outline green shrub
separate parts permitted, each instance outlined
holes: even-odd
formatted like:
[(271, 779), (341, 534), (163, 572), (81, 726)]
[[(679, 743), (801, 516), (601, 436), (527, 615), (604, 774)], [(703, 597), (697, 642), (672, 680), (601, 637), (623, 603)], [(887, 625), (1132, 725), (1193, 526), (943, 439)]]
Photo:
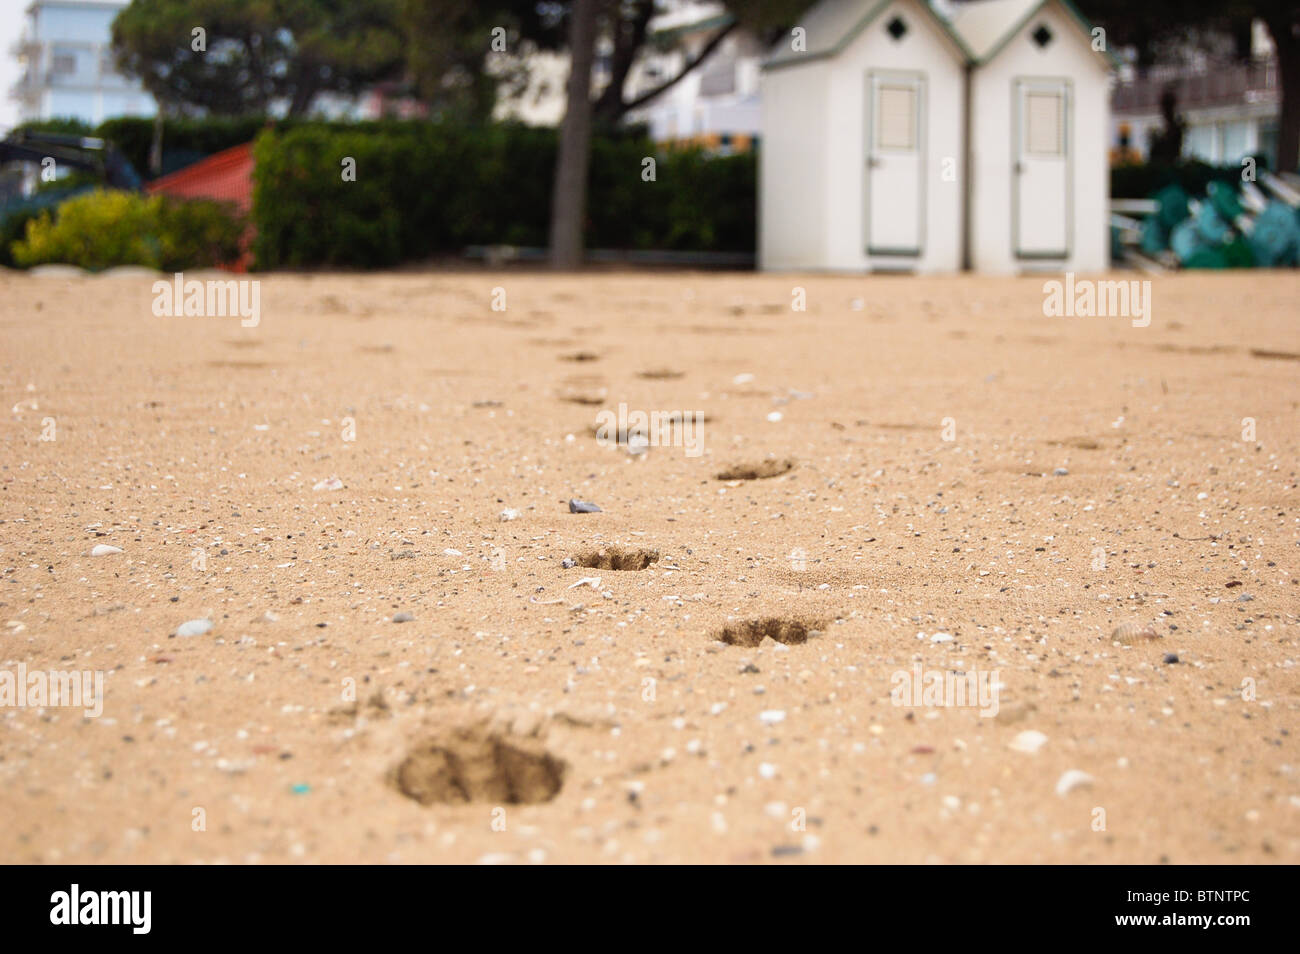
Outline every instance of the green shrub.
[(247, 220), (232, 204), (208, 199), (185, 200), (164, 198), (158, 213), (159, 270), (173, 272), (195, 267), (211, 267), (235, 262), (242, 253), (241, 243), (247, 227)]
[[(172, 172), (204, 157), (253, 140), (267, 122), (263, 116), (244, 117), (210, 117), (199, 119), (165, 119), (163, 130), (163, 174)], [(153, 118), (122, 117), (104, 121), (96, 128), (94, 134), (113, 143), (132, 164), (138, 173), (147, 180), (153, 178), (148, 166), (154, 131)]]
[(97, 190), (70, 198), (58, 206), (53, 216), (47, 211), (26, 223), (25, 237), (10, 246), (15, 264), (25, 267), (49, 263), (66, 263), (93, 270), (132, 265), (168, 271), (214, 266), (237, 258), (244, 227), (241, 217), (226, 205), (206, 200), (182, 201), (121, 191)]
[(13, 245), (27, 233), (27, 223), (40, 217), (40, 209), (22, 209), (22, 211), (8, 213), (0, 222), (0, 265), (10, 268), (18, 264), (13, 255)]
[(86, 121), (73, 117), (55, 117), (48, 119), (29, 120), (18, 124), (11, 131), (11, 135), (25, 131), (70, 135), (89, 136), (93, 135), (93, 128)]
[[(271, 127), (286, 131), (303, 126), (314, 128), (343, 130), (360, 128), (377, 129), (408, 124), (403, 121), (380, 121), (361, 124), (345, 122), (291, 118), (272, 119), (264, 116), (213, 116), (197, 118), (166, 118), (163, 127), (163, 174), (173, 172), (208, 156), (254, 140), (264, 129)], [(138, 173), (146, 180), (154, 178), (148, 167), (154, 132), (154, 118), (120, 117), (104, 121), (89, 134), (111, 141), (133, 165)]]
[[(483, 127), (388, 121), (352, 125), (303, 123), (289, 130), (268, 129), (256, 141), (254, 181), (255, 257), (259, 268), (318, 265), (385, 267), (475, 245), (546, 245), (557, 140), (556, 131), (506, 124)], [(641, 134), (597, 135), (592, 145), (585, 242), (591, 248), (752, 251), (755, 245), (756, 163), (754, 153), (721, 158), (690, 150), (657, 156), (653, 144)], [(657, 157), (654, 182), (642, 178), (644, 158)], [(343, 181), (343, 158), (355, 160), (356, 181)]]
[(27, 225), (25, 238), (16, 243), (13, 249), (15, 261), (25, 267), (48, 263), (67, 263), (98, 271), (116, 265), (157, 265), (157, 249), (150, 244), (149, 236), (156, 221), (156, 208), (161, 199), (145, 199), (128, 192), (106, 192), (97, 190), (68, 200), (59, 206), (54, 217), (47, 211)]
[(28, 223), (39, 218), (43, 209), (33, 206), (27, 206), (16, 210), (7, 210), (0, 222), (0, 266), (14, 267), (18, 264), (13, 255), (12, 247), (25, 235)]

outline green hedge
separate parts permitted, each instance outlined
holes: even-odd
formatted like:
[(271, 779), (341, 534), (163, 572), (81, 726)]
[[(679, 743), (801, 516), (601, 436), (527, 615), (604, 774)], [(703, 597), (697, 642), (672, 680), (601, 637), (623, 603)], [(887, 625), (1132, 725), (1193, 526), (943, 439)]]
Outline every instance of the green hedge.
[[(391, 120), (356, 123), (251, 118), (166, 119), (164, 126), (164, 172), (173, 171), (208, 155), (257, 138), (254, 219), (258, 232), (255, 253), (258, 267), (329, 265), (374, 268), (463, 250), (468, 245), (546, 246), (557, 131), (507, 124), (478, 127)], [(590, 248), (754, 251), (756, 229), (756, 163), (754, 153), (715, 158), (698, 151), (657, 152), (642, 128), (603, 131), (593, 140), (585, 242)], [(109, 120), (92, 129), (65, 120), (30, 124), (51, 131), (87, 133), (112, 141), (146, 179), (154, 120), (128, 117)], [(10, 241), (20, 237), (32, 212), (8, 217), (0, 230), (0, 261), (8, 259)], [(342, 182), (340, 161), (345, 155), (357, 159), (357, 182)], [(656, 157), (656, 182), (642, 181), (642, 162), (647, 155)]]
[[(205, 157), (253, 140), (269, 121), (261, 116), (243, 117), (213, 117), (194, 119), (165, 119), (163, 133), (163, 174), (169, 173), (185, 167)], [(132, 164), (144, 180), (152, 179), (148, 165), (155, 123), (152, 118), (120, 117), (106, 120), (94, 128), (77, 119), (57, 119), (32, 121), (21, 124), (15, 129), (93, 136), (111, 141)], [(295, 120), (277, 120), (278, 125), (292, 126)]]
[(69, 135), (89, 136), (94, 135), (94, 127), (85, 121), (75, 117), (52, 117), (47, 119), (27, 120), (16, 125), (12, 128), (11, 133), (26, 131), (42, 132)]
[[(244, 117), (214, 117), (199, 119), (166, 119), (163, 128), (163, 174), (173, 172), (207, 156), (253, 140), (268, 122), (264, 116)], [(148, 165), (154, 122), (152, 118), (124, 117), (105, 121), (96, 128), (95, 135), (110, 141), (127, 157), (145, 180), (153, 178)]]
[[(254, 184), (255, 256), (258, 268), (319, 265), (382, 267), (464, 249), (465, 245), (546, 245), (557, 132), (508, 124), (478, 127), (392, 121), (351, 125), (311, 124), (264, 131), (256, 142)], [(601, 136), (593, 142), (585, 242), (593, 248), (753, 251), (755, 243), (756, 167), (754, 154), (711, 158), (693, 151), (657, 154), (645, 138)], [(656, 156), (656, 182), (642, 179), (643, 158)], [(356, 181), (342, 181), (342, 158), (356, 161)]]

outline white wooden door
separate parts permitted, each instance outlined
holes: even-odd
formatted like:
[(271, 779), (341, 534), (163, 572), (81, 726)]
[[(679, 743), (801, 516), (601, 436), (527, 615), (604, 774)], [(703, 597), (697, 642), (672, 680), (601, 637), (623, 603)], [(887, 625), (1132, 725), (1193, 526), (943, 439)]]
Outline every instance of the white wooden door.
[(1022, 80), (1015, 81), (1015, 159), (1013, 169), (1013, 222), (1015, 226), (1015, 252), (1021, 258), (1063, 258), (1069, 255), (1069, 236), (1072, 213), (1071, 180), (1071, 97), (1068, 83), (1060, 80)]
[(925, 80), (922, 74), (869, 73), (867, 85), (865, 196), (865, 242), (868, 254), (919, 256), (924, 242), (924, 108)]

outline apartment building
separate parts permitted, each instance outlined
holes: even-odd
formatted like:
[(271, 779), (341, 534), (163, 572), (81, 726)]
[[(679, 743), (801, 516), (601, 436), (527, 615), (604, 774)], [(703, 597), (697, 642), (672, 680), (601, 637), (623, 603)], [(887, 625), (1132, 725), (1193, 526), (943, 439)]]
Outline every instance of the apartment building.
[(19, 103), (19, 121), (73, 117), (92, 125), (115, 116), (153, 116), (157, 104), (138, 82), (119, 74), (114, 67), (110, 45), (112, 21), (129, 0), (33, 0), (25, 9), (26, 18), (21, 39), (12, 51), (19, 59), (23, 72), (9, 95)]

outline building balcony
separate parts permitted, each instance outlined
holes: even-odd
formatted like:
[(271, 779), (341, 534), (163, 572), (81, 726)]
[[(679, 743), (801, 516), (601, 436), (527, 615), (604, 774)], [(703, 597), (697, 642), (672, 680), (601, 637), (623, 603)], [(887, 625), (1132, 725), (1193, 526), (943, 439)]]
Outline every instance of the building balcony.
[(1160, 99), (1167, 87), (1174, 85), (1179, 112), (1216, 107), (1274, 102), (1280, 102), (1280, 86), (1276, 60), (1271, 58), (1247, 63), (1216, 64), (1206, 71), (1194, 71), (1184, 68), (1155, 68), (1131, 82), (1115, 87), (1112, 98), (1112, 109), (1115, 113), (1132, 114), (1154, 114), (1160, 111)]

